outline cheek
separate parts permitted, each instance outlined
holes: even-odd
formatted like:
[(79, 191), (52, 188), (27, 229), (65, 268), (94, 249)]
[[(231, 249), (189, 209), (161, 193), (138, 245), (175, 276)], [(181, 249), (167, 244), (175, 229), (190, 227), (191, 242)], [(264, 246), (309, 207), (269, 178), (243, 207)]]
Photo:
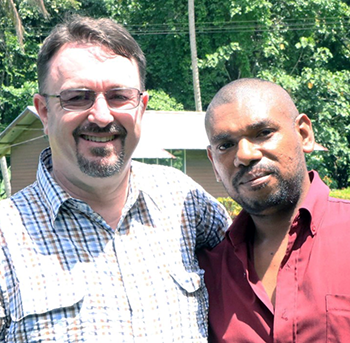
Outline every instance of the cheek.
[(72, 133), (75, 128), (81, 124), (81, 122), (74, 121), (72, 116), (71, 118), (63, 116), (61, 117), (54, 116), (50, 116), (48, 120), (47, 125), (45, 129), (46, 134), (50, 137), (55, 139), (56, 140), (63, 140), (69, 143), (69, 137), (73, 137)]
[(120, 124), (124, 126), (128, 133), (129, 138), (130, 137), (134, 136), (139, 137), (141, 133), (142, 121), (142, 114), (138, 112), (131, 114), (118, 118), (117, 119), (120, 123)]
[(214, 157), (213, 161), (216, 169), (221, 178), (224, 179), (230, 178), (230, 176), (233, 172), (233, 166), (234, 168), (233, 161), (233, 157), (232, 157), (227, 154), (228, 155), (221, 155)]
[(48, 135), (51, 136), (60, 136), (62, 131), (61, 129), (62, 125), (58, 119), (54, 117), (50, 117), (48, 121), (47, 126)]
[(50, 137), (54, 135), (56, 130), (55, 128), (56, 126), (55, 122), (56, 122), (55, 118), (53, 116), (49, 116), (45, 126), (45, 133)]

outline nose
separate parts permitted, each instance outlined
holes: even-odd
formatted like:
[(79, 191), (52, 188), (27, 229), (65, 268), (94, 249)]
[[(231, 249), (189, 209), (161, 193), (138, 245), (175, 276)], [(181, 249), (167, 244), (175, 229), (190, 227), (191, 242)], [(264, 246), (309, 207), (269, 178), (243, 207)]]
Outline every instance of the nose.
[(234, 160), (234, 164), (235, 168), (241, 166), (239, 165), (248, 166), (254, 161), (260, 160), (262, 158), (262, 154), (257, 145), (247, 139), (241, 139), (238, 143), (236, 155)]
[(96, 124), (101, 127), (105, 127), (109, 124), (114, 121), (114, 117), (112, 114), (105, 97), (104, 94), (100, 93), (96, 98), (94, 103), (92, 107), (90, 109), (90, 113), (88, 117), (89, 121)]

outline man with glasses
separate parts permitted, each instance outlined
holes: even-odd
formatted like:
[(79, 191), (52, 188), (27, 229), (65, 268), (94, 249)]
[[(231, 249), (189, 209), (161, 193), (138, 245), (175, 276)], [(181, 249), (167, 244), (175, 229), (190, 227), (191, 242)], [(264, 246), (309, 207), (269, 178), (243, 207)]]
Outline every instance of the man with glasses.
[(195, 254), (197, 248), (214, 246), (221, 240), (228, 221), (226, 211), (198, 185), (179, 171), (166, 167), (145, 165), (130, 160), (140, 138), (141, 122), (149, 97), (145, 89), (145, 58), (139, 46), (125, 29), (111, 20), (76, 17), (56, 27), (43, 44), (38, 57), (39, 94), (34, 95), (34, 103), (50, 142), (50, 147), (42, 152), (35, 183), (0, 203), (0, 341), (13, 342), (205, 342), (207, 338), (207, 295)]

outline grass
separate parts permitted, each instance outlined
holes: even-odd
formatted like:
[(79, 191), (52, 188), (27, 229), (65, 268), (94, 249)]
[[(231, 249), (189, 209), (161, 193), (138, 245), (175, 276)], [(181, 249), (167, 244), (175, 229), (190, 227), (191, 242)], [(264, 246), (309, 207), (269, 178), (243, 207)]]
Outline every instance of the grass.
[(345, 199), (350, 200), (350, 186), (349, 188), (338, 190), (339, 189), (331, 190), (330, 195), (331, 196), (337, 198)]

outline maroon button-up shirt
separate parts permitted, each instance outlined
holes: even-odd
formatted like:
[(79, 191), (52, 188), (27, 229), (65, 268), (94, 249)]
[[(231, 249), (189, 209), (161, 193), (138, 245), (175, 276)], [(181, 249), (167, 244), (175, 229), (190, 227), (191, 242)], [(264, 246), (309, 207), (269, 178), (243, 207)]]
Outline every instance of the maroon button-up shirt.
[(286, 253), (279, 270), (277, 282), (275, 309), (272, 305), (255, 271), (252, 261), (252, 246), (251, 241), (253, 225), (249, 215), (243, 210), (228, 231), (225, 240), (212, 250), (201, 252), (199, 256), (201, 266), (205, 271), (205, 279), (209, 294), (209, 308), (210, 342), (276, 342), (280, 343), (297, 342), (336, 342), (345, 343), (350, 342), (350, 202), (329, 197), (329, 189), (320, 179), (316, 172), (310, 172), (311, 186), (308, 194), (292, 224), (289, 234), (289, 241)]

